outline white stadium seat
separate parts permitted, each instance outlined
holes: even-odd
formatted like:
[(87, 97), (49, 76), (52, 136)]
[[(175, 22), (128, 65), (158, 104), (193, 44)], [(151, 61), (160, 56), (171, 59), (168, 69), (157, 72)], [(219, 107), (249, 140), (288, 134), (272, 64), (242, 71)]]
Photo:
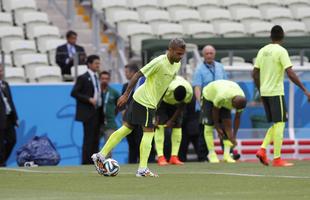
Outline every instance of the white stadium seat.
[(182, 37), (183, 35), (183, 31), (182, 26), (178, 24), (168, 23), (164, 23), (160, 24), (152, 26), (153, 31), (156, 35), (166, 39), (169, 39), (177, 37)]
[(127, 4), (127, 0), (92, 0), (92, 4), (94, 9), (98, 11), (100, 11), (108, 9), (126, 9), (128, 8)]
[(37, 25), (39, 26), (35, 26), (27, 27), (27, 37), (31, 39), (40, 38), (46, 38), (53, 39), (51, 38), (58, 39), (60, 36), (60, 32), (58, 27), (50, 25)]
[(200, 20), (201, 19), (198, 11), (193, 9), (181, 9), (179, 10), (173, 10), (169, 11), (172, 21), (177, 22), (188, 23), (199, 22)]
[(231, 64), (235, 65), (237, 63), (245, 63), (245, 59), (242, 57), (237, 56), (233, 56), (231, 59), (233, 60), (231, 60), (232, 64), (231, 62), (230, 64), (230, 57), (224, 57), (220, 59), (220, 62), (224, 65), (231, 65)]
[(205, 1), (207, 0), (189, 0), (188, 2), (191, 7), (204, 9), (208, 8), (208, 9), (212, 8), (216, 8), (220, 6), (219, 1), (220, 0), (211, 0)]
[(215, 29), (218, 34), (223, 36), (224, 37), (245, 37), (246, 35), (245, 29), (243, 24), (242, 23), (232, 22), (222, 22), (224, 23), (220, 23), (216, 24)]
[(283, 4), (290, 7), (296, 7), (294, 6), (299, 7), (310, 6), (310, 1), (308, 0), (283, 0)]
[(232, 8), (235, 7), (233, 8), (239, 7), (237, 8), (244, 7), (250, 7), (249, 1), (247, 0), (222, 0), (222, 5), (228, 8)]
[(142, 10), (157, 9), (159, 7), (158, 2), (157, 0), (146, 0), (148, 1), (142, 0), (128, 0), (128, 5), (130, 8), (139, 9), (137, 10)]
[(273, 7), (280, 7), (282, 3), (282, 0), (250, 0), (249, 3), (253, 6), (260, 7), (258, 8), (263, 9)]
[(52, 66), (54, 67), (48, 66), (39, 66), (41, 67), (36, 67), (34, 70), (34, 78), (37, 82), (42, 83), (49, 83), (58, 82), (62, 82), (62, 80), (61, 69), (57, 66)]
[(22, 40), (18, 39), (20, 40), (14, 40), (6, 41), (6, 42), (1, 45), (3, 45), (3, 49), (5, 53), (12, 53), (13, 51), (14, 55), (16, 55), (26, 53), (34, 53), (36, 52), (36, 48), (35, 43), (33, 40)]
[(21, 27), (7, 26), (2, 26), (4, 27), (0, 27), (0, 37), (2, 45), (2, 49), (5, 42), (6, 43), (12, 40), (23, 39), (24, 39), (24, 35), (23, 30)]
[(185, 23), (187, 24), (183, 24), (183, 28), (185, 35), (192, 36), (190, 37), (197, 38), (206, 38), (215, 37), (217, 36), (214, 30), (214, 28), (212, 24), (206, 23)]
[(119, 25), (121, 24), (135, 22), (139, 22), (139, 16), (137, 12), (136, 11), (126, 10), (122, 10), (120, 11), (111, 13), (107, 19), (111, 24), (116, 23)]
[(38, 46), (38, 50), (42, 53), (45, 53), (51, 50), (55, 50), (58, 46), (65, 44), (67, 41), (63, 39), (46, 39), (40, 40), (40, 38), (37, 42)]
[(189, 7), (188, 2), (188, 0), (158, 0), (158, 2), (160, 6), (160, 7), (165, 8), (170, 8), (181, 9), (179, 8), (183, 9), (185, 8), (185, 9)]
[(232, 17), (230, 12), (226, 9), (219, 8), (207, 9), (198, 8), (201, 17), (203, 21), (207, 21), (212, 23), (227, 22), (231, 21)]
[(0, 27), (5, 26), (11, 26), (13, 25), (12, 14), (8, 12), (7, 13), (1, 12), (0, 13)]
[(27, 12), (19, 13), (15, 15), (15, 20), (16, 24), (20, 26), (21, 25), (27, 25), (31, 24), (36, 25), (46, 25), (50, 22), (49, 21), (47, 13), (34, 11), (29, 11)]
[(286, 36), (304, 36), (308, 34), (308, 32), (306, 28), (306, 26), (303, 22), (297, 21), (285, 21), (281, 23), (280, 24), (284, 30)]
[(246, 30), (248, 30), (248, 33), (254, 36), (259, 37), (266, 37), (270, 36), (270, 33), (271, 29), (274, 25), (273, 23), (267, 22), (261, 21), (263, 22), (255, 22), (248, 24)]
[(292, 13), (295, 19), (301, 20), (306, 19), (310, 19), (310, 6), (304, 6), (306, 7), (301, 7), (291, 8)]
[(170, 17), (168, 12), (164, 10), (152, 9), (153, 10), (141, 11), (139, 12), (141, 20), (146, 23), (148, 23), (152, 25), (155, 24), (168, 22), (170, 21)]
[[(77, 68), (77, 76), (79, 76), (83, 74), (87, 71), (88, 67), (85, 65), (78, 65)], [(71, 75), (74, 76), (75, 74), (75, 68), (73, 67), (71, 67), (70, 71), (71, 69)]]
[(3, 5), (3, 9), (6, 11), (10, 11), (25, 10), (36, 10), (37, 8), (35, 0), (2, 0)]
[[(299, 55), (294, 55), (290, 56), (290, 59), (293, 65), (300, 65), (301, 63), (301, 56)], [(309, 62), (309, 58), (305, 56), (303, 56), (303, 60), (304, 64)]]
[(9, 82), (10, 83), (25, 83), (26, 81), (25, 76), (25, 72), (23, 68), (13, 67), (6, 67), (5, 70), (5, 80)]
[(120, 27), (122, 28), (118, 30), (120, 31), (119, 32), (123, 38), (128, 39), (131, 45), (132, 50), (137, 53), (140, 53), (141, 49), (141, 41), (145, 39), (147, 39), (154, 38), (152, 30), (150, 25), (146, 24), (129, 24), (125, 26)]
[[(12, 61), (11, 55), (9, 54), (5, 54), (4, 57), (4, 62), (5, 67), (12, 67), (13, 66)], [(0, 53), (0, 64), (4, 63), (3, 62), (2, 61), (2, 56)]]
[(274, 23), (281, 23), (282, 21), (286, 21), (294, 19), (293, 18), (292, 14), (290, 10), (291, 9), (286, 8), (278, 7), (280, 8), (273, 7), (269, 8), (261, 9), (262, 15), (266, 20), (269, 20), (273, 22)]
[(244, 24), (253, 23), (251, 22), (258, 21), (262, 21), (262, 17), (261, 13), (259, 9), (252, 8), (248, 8), (244, 7), (240, 8), (239, 7), (237, 8), (230, 8), (231, 14), (234, 20), (242, 22)]

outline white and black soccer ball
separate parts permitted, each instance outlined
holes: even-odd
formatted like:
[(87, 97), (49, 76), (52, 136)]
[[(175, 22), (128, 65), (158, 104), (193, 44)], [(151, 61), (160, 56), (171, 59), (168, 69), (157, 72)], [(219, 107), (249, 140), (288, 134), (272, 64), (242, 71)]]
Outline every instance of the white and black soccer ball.
[(120, 167), (117, 161), (113, 159), (109, 158), (105, 160), (104, 159), (104, 163), (103, 161), (101, 168), (102, 166), (102, 171), (104, 176), (115, 176), (119, 173), (120, 169)]

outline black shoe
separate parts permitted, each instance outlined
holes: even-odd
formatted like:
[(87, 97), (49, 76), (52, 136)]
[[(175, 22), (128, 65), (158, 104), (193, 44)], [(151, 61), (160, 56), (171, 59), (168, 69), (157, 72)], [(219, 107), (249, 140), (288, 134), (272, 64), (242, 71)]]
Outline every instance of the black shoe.
[(237, 161), (238, 160), (240, 159), (241, 155), (237, 153), (238, 154), (234, 154), (233, 153), (232, 158)]

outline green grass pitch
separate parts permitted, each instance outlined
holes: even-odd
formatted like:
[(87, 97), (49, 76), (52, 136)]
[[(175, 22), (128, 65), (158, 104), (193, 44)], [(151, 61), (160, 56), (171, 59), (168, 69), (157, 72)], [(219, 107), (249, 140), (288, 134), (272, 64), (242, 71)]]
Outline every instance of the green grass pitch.
[(159, 178), (135, 178), (135, 172), (138, 165), (122, 165), (121, 170), (119, 175), (115, 177), (107, 177), (99, 176), (94, 170), (94, 166), (64, 167), (11, 168), (10, 169), (4, 168), (0, 168), (0, 200), (31, 200), (35, 199), (50, 200), (115, 200), (123, 199), (130, 200), (197, 200), (203, 199), (206, 200), (259, 200), (268, 199), (272, 200), (305, 199), (310, 200), (310, 161), (295, 161), (295, 167), (283, 168), (265, 167), (258, 163), (242, 163), (230, 164), (222, 163), (218, 164), (200, 163), (187, 163), (183, 166), (175, 166), (159, 167), (154, 164), (149, 165), (150, 169), (157, 172), (160, 176)]

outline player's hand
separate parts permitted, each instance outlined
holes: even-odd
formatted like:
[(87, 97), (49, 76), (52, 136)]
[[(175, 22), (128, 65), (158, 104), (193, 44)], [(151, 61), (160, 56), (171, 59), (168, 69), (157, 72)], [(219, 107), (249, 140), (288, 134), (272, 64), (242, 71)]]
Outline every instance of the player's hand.
[(231, 138), (230, 141), (232, 142), (233, 146), (233, 147), (237, 146), (237, 141), (235, 137), (233, 138)]
[(123, 95), (118, 99), (117, 103), (117, 107), (119, 108), (123, 106), (127, 103), (128, 99), (128, 96), (127, 95)]
[(93, 105), (95, 107), (97, 103), (96, 99), (94, 98), (89, 98), (89, 103)]
[(166, 122), (165, 127), (168, 128), (173, 128), (174, 124), (174, 122), (169, 120), (169, 121)]

